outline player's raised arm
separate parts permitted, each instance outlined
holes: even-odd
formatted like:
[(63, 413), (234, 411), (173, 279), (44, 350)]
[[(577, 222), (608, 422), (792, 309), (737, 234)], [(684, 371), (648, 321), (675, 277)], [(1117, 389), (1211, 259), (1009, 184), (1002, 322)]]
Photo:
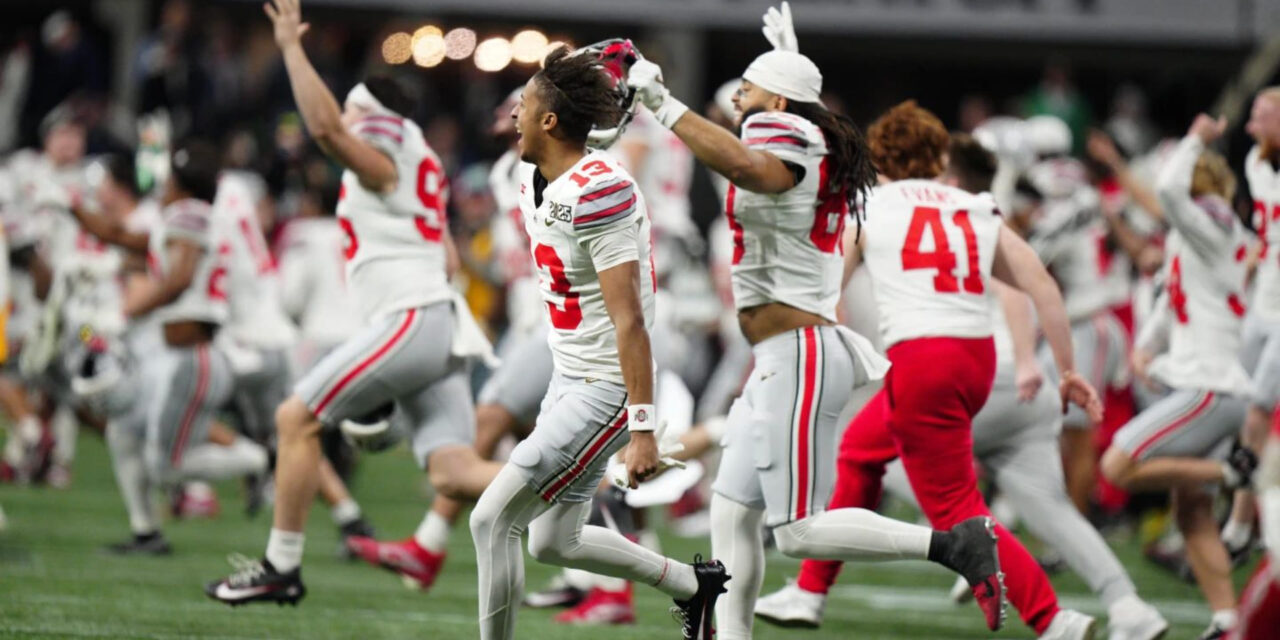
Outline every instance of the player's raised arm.
[(307, 129), (311, 136), (324, 151), (342, 165), (356, 174), (362, 186), (372, 191), (384, 192), (394, 187), (397, 177), (395, 165), (389, 157), (348, 130), (342, 120), (342, 113), (337, 101), (309, 61), (301, 44), (301, 38), (311, 26), (301, 21), (299, 0), (272, 0), (264, 4), (264, 11), (273, 23), (275, 39), (282, 52), (294, 97)]

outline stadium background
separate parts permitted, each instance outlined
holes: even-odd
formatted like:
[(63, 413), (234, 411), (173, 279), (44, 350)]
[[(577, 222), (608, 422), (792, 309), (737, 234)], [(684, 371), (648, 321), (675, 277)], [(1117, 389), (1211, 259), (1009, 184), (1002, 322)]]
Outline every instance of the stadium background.
[[(861, 124), (902, 98), (915, 98), (955, 129), (969, 129), (985, 114), (1053, 112), (1066, 118), (1078, 135), (1093, 125), (1133, 139), (1133, 153), (1165, 136), (1180, 134), (1194, 113), (1215, 105), (1234, 120), (1227, 148), (1236, 170), (1248, 146), (1239, 125), (1252, 87), (1274, 80), (1280, 0), (792, 0), (802, 48), (825, 71), (829, 105), (842, 108)], [(307, 563), (311, 598), (298, 610), (254, 609), (230, 612), (202, 599), (199, 582), (220, 573), (226, 551), (257, 552), (267, 524), (244, 521), (232, 507), (213, 523), (193, 522), (169, 527), (178, 555), (167, 560), (105, 558), (96, 549), (121, 531), (122, 514), (101, 440), (86, 434), (78, 456), (74, 486), (62, 492), (0, 486), (0, 498), (13, 522), (0, 536), (0, 637), (471, 637), (474, 633), (474, 559), (464, 528), (458, 530), (444, 576), (428, 596), (404, 591), (390, 576), (333, 559), (330, 528), (315, 525)], [(135, 118), (160, 107), (169, 110), (177, 137), (190, 132), (242, 144), (238, 160), (279, 180), (285, 191), (336, 179), (337, 173), (302, 136), (279, 56), (257, 2), (92, 1), (4, 3), (0, 10), (0, 153), (36, 143), (39, 122), (54, 106), (68, 102), (92, 121), (89, 154), (126, 149), (136, 144)], [(495, 105), (537, 65), (508, 59), (548, 40), (582, 44), (614, 36), (628, 36), (664, 65), (675, 94), (698, 106), (767, 45), (757, 29), (764, 0), (377, 0), (315, 1), (303, 8), (314, 29), (305, 42), (312, 58), (338, 96), (370, 69), (388, 66), (412, 86), (421, 106), (415, 116), (446, 163), (458, 204), (483, 189), (481, 166), (503, 150), (487, 133)], [(758, 637), (985, 638), (977, 610), (951, 608), (943, 596), (948, 577), (924, 567), (883, 565), (848, 569), (822, 632), (783, 632), (762, 628)], [(362, 465), (354, 491), (383, 531), (409, 531), (426, 503), (427, 491), (404, 451)], [(1114, 539), (1143, 594), (1175, 623), (1173, 638), (1192, 637), (1208, 614), (1193, 588), (1142, 562), (1133, 536)], [(660, 596), (638, 593), (639, 626), (607, 633), (616, 638), (666, 637), (673, 632)], [(554, 628), (542, 612), (523, 617), (528, 637), (597, 638), (601, 632)], [(695, 218), (705, 226), (717, 213), (713, 193), (699, 169), (692, 194)], [(1053, 577), (1070, 605), (1099, 614), (1079, 579), (1065, 573)], [(766, 591), (795, 571), (795, 563), (772, 555)], [(479, 212), (450, 216), (463, 243), (477, 232)], [(676, 555), (705, 551), (706, 540), (664, 538)], [(529, 585), (537, 586), (551, 570), (530, 564)], [(999, 637), (1027, 637), (1015, 623)], [(461, 29), (471, 30), (480, 49), (471, 50)], [(511, 37), (534, 29), (512, 52)]]

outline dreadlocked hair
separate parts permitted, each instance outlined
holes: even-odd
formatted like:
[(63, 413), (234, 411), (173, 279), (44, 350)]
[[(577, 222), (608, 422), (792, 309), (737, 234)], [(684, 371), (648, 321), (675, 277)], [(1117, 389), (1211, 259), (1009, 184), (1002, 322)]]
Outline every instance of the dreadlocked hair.
[(572, 141), (585, 143), (593, 126), (613, 127), (622, 117), (622, 107), (617, 97), (614, 83), (593, 55), (573, 55), (568, 46), (559, 46), (545, 57), (542, 69), (535, 74), (545, 110), (557, 116), (557, 127), (552, 131)]
[(876, 184), (876, 173), (867, 143), (861, 131), (851, 119), (843, 115), (835, 113), (816, 103), (788, 100), (785, 111), (801, 117), (815, 124), (822, 131), (828, 148), (831, 161), (828, 182), (833, 192), (842, 193), (850, 206), (850, 210), (855, 210), (858, 203), (864, 201), (871, 188)]

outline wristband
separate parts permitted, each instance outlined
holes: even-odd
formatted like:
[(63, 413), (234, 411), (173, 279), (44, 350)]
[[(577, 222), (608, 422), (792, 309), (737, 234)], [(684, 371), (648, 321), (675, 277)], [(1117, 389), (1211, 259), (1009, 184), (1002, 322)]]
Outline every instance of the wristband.
[(657, 120), (665, 127), (669, 129), (673, 128), (678, 120), (689, 111), (689, 107), (672, 96), (668, 92), (659, 108), (653, 113)]
[(654, 404), (633, 404), (628, 407), (628, 429), (632, 432), (653, 432), (656, 427), (656, 413)]

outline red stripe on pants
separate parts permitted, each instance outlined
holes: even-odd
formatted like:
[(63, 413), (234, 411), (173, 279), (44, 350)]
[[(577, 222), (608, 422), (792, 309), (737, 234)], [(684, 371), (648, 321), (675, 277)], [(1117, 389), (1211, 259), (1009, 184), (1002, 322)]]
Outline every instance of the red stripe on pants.
[(380, 347), (371, 355), (346, 374), (324, 397), (315, 407), (314, 412), (318, 417), (337, 394), (355, 378), (366, 369), (379, 359), (395, 345), (407, 332), (416, 317), (416, 309), (411, 309), (406, 312), (404, 321), (389, 340)]
[(193, 396), (186, 409), (171, 453), (170, 465), (175, 468), (179, 467), (185, 451), (185, 447), (195, 420), (206, 393), (209, 381), (209, 372), (208, 349), (206, 345), (196, 347), (197, 370), (196, 385)]
[(1206, 392), (1199, 402), (1188, 412), (1183, 414), (1142, 442), (1139, 446), (1135, 448), (1131, 456), (1134, 460), (1139, 458), (1143, 452), (1156, 444), (1164, 437), (1180, 428), (1202, 413), (1212, 402), (1216, 394), (1212, 392)]
[(544, 500), (551, 501), (565, 487), (581, 474), (595, 459), (608, 442), (621, 431), (628, 419), (628, 411), (623, 411), (621, 416), (610, 426), (601, 432), (583, 455), (583, 456), (576, 460), (570, 470), (541, 495)]
[(803, 519), (809, 515), (809, 488), (811, 471), (809, 467), (810, 435), (817, 374), (816, 367), (817, 353), (815, 327), (806, 327), (804, 331), (804, 385), (801, 397), (802, 404), (797, 423), (792, 427), (797, 430), (796, 439), (796, 453), (793, 463), (796, 469), (797, 497), (793, 516), (795, 520)]

